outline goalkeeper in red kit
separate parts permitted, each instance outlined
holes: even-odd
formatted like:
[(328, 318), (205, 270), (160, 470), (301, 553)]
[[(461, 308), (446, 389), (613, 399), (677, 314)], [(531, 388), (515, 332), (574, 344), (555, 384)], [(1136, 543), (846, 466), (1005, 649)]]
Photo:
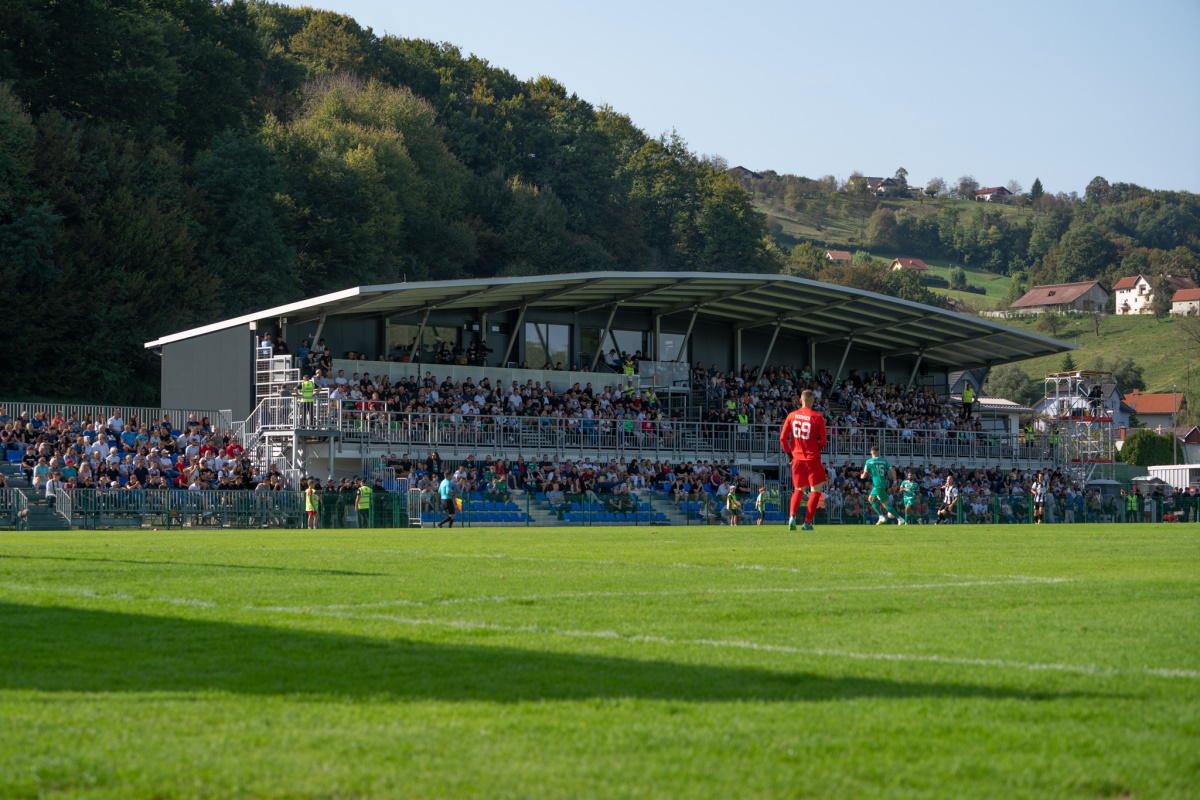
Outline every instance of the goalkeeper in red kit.
[(825, 420), (821, 414), (813, 410), (814, 393), (806, 389), (801, 394), (801, 408), (790, 412), (783, 424), (780, 434), (780, 443), (791, 465), (792, 471), (793, 491), (790, 503), (789, 530), (795, 530), (797, 513), (803, 494), (803, 488), (810, 487), (804, 522), (800, 529), (811, 531), (815, 513), (822, 498), (822, 493), (826, 480), (826, 474), (821, 461), (821, 454), (827, 440)]

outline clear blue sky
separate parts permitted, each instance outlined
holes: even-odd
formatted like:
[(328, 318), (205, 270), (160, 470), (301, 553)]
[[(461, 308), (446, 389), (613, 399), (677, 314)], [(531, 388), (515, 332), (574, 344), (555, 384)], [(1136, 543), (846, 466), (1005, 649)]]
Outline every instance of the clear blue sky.
[(985, 187), (1019, 180), (1026, 188), (1039, 176), (1048, 192), (1079, 191), (1095, 176), (1161, 189), (1200, 190), (1200, 0), (1146, 0), (1136, 3), (1101, 0), (1013, 0), (991, 4), (938, 0), (912, 3), (761, 0), (757, 3), (608, 0), (597, 4), (530, 0), (397, 3), (390, 0), (320, 0), (309, 4), (347, 14), (376, 33), (449, 42), (523, 78), (547, 74), (592, 104), (609, 104), (652, 136), (675, 128), (696, 152), (721, 155), (732, 164), (809, 176), (889, 175), (904, 166), (913, 182), (971, 174)]

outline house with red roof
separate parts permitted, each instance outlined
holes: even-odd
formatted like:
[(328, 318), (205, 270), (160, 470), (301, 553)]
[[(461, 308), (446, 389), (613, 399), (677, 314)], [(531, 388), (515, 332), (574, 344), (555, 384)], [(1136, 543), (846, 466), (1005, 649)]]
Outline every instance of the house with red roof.
[(1186, 409), (1185, 397), (1184, 393), (1141, 393), (1135, 390), (1125, 397), (1125, 401), (1134, 409), (1140, 423), (1146, 427), (1170, 427), (1176, 422), (1178, 414)]
[(922, 260), (915, 258), (895, 258), (891, 264), (891, 270), (906, 269), (910, 269), (922, 272), (927, 272), (929, 268)]
[(826, 253), (826, 257), (833, 262), (841, 264), (851, 264), (853, 260), (853, 256), (849, 251), (841, 250), (828, 250)]
[(1193, 289), (1183, 289), (1176, 291), (1173, 297), (1172, 302), (1171, 314), (1185, 315), (1190, 314), (1200, 314), (1200, 288)]
[(1086, 312), (1103, 310), (1109, 295), (1097, 281), (1070, 283), (1034, 287), (1009, 307), (1015, 310), (1039, 313), (1050, 311), (1081, 311)]
[[(1121, 278), (1112, 286), (1115, 296), (1115, 307), (1117, 315), (1140, 314), (1149, 313), (1155, 276), (1139, 274), (1134, 276)], [(1184, 290), (1200, 288), (1192, 279), (1165, 275), (1166, 280), (1175, 293)]]
[(975, 201), (1005, 203), (1012, 197), (1013, 193), (1005, 187), (1002, 186), (998, 187), (989, 187), (980, 189), (975, 192)]

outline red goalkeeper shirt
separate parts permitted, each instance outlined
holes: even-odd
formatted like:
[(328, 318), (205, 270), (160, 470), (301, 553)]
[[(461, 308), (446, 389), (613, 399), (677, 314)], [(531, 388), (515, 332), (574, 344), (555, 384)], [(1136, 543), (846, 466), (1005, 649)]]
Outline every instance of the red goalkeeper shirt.
[(791, 454), (795, 460), (818, 460), (826, 443), (826, 426), (822, 414), (810, 409), (800, 408), (789, 413), (782, 426), (780, 434), (780, 441), (783, 451)]

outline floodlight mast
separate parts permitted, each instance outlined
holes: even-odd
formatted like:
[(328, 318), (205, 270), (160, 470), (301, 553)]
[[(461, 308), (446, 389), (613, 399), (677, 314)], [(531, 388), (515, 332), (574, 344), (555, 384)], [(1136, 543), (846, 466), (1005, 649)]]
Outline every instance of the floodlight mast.
[(1073, 476), (1083, 485), (1095, 478), (1112, 478), (1114, 473), (1116, 421), (1121, 399), (1116, 380), (1112, 372), (1077, 370), (1050, 374), (1045, 379), (1045, 404), (1047, 433), (1059, 442), (1056, 458), (1061, 470)]

